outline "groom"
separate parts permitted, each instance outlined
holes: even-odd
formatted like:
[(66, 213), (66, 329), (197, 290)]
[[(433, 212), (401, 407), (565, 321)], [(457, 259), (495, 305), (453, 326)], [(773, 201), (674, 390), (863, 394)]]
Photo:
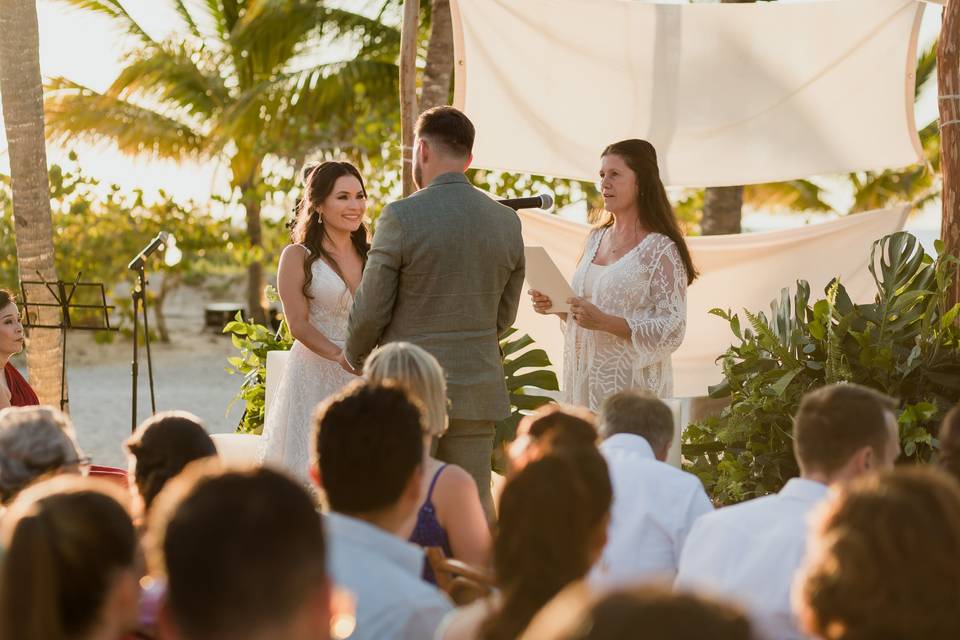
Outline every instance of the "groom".
[(512, 325), (516, 317), (524, 276), (524, 251), (518, 214), (471, 186), (464, 174), (471, 161), (475, 130), (469, 119), (456, 108), (444, 106), (426, 110), (418, 119), (415, 133), (413, 171), (419, 192), (385, 207), (379, 218), (365, 270), (352, 307), (342, 365), (348, 370), (359, 370), (370, 351), (377, 345), (401, 340), (417, 344), (435, 356), (446, 371), (449, 400), (449, 430), (439, 441), (435, 457), (465, 468), (476, 481), (488, 519), (492, 522), (494, 513), (490, 487), (490, 467), (495, 423), (511, 413), (499, 346), (499, 336)]

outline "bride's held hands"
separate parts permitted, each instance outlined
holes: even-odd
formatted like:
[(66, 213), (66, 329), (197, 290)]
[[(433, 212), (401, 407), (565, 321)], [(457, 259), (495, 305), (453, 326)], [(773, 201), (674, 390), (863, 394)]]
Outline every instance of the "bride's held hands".
[(342, 349), (334, 360), (348, 373), (355, 375), (359, 375), (357, 372), (347, 360)]

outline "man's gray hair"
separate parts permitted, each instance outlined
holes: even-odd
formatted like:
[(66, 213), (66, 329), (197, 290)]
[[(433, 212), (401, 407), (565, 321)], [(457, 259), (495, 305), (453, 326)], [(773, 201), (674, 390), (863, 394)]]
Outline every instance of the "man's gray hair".
[(44, 406), (6, 408), (0, 411), (0, 504), (9, 504), (21, 490), (40, 477), (57, 471), (66, 466), (77, 464), (82, 457), (73, 433), (73, 427), (68, 417), (57, 409)]
[(646, 439), (656, 454), (667, 450), (674, 437), (674, 420), (672, 412), (668, 405), (651, 393), (643, 390), (633, 389), (619, 392), (609, 397), (602, 403), (598, 418), (600, 436), (604, 439), (620, 433), (639, 435)]

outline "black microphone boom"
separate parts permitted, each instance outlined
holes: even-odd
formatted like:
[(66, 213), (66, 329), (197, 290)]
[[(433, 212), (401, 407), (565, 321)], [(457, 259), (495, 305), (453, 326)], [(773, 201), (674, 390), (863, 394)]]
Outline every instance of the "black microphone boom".
[(151, 255), (169, 240), (170, 233), (161, 230), (153, 239), (128, 265), (128, 269), (136, 271), (144, 265), (145, 259)]
[(553, 207), (554, 202), (552, 196), (548, 194), (539, 194), (541, 195), (531, 197), (510, 199), (504, 199), (498, 200), (498, 202), (515, 210), (524, 209), (542, 209), (547, 210)]

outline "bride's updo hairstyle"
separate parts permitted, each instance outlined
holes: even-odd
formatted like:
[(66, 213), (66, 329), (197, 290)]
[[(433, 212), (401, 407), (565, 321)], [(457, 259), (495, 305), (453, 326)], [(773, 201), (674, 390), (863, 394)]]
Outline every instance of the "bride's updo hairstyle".
[[(656, 151), (652, 144), (644, 140), (636, 139), (628, 139), (608, 145), (600, 156), (615, 155), (620, 157), (636, 176), (638, 194), (637, 199), (640, 221), (647, 230), (665, 235), (674, 242), (679, 252), (685, 268), (689, 285), (700, 275), (694, 265), (689, 251), (660, 177)], [(614, 220), (612, 214), (607, 214), (599, 226), (604, 227), (612, 226)]]
[[(318, 209), (321, 204), (332, 192), (337, 179), (344, 176), (353, 176), (359, 181), (366, 197), (366, 192), (363, 180), (357, 168), (348, 162), (328, 161), (323, 163), (307, 165), (303, 168), (301, 175), (304, 186), (303, 195), (299, 205), (291, 236), (291, 243), (301, 244), (308, 248), (310, 254), (304, 262), (305, 281), (303, 287), (304, 296), (310, 299), (309, 286), (312, 281), (312, 264), (322, 257), (345, 282), (343, 274), (335, 259), (322, 247), (322, 240), (326, 232), (322, 218)], [(366, 226), (362, 225), (350, 235), (353, 243), (365, 265), (370, 246)]]

